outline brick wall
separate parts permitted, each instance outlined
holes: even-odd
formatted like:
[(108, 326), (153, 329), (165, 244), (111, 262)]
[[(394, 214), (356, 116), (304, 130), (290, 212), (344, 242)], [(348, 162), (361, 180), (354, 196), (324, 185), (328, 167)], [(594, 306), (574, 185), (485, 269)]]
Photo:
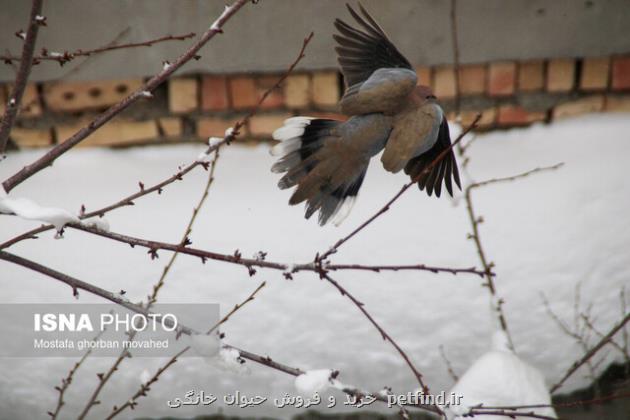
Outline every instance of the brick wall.
[[(511, 61), (461, 65), (457, 75), (453, 66), (416, 67), (423, 84), (430, 83), (451, 119), (459, 81), (461, 116), (463, 124), (470, 122), (478, 112), (482, 112), (481, 130), (519, 126), (597, 112), (630, 112), (630, 56), (615, 56), (578, 59), (558, 59), (515, 62)], [(246, 74), (214, 75), (201, 74), (175, 78), (154, 92), (154, 98), (136, 104), (80, 144), (86, 146), (117, 146), (204, 141), (211, 136), (220, 136), (252, 107), (269, 87), (275, 84), (278, 74)], [(46, 82), (28, 85), (18, 123), (10, 136), (16, 147), (36, 147), (47, 146), (64, 140), (88, 121), (96, 113), (115, 103), (142, 84), (141, 78), (116, 81), (77, 82)], [(244, 139), (251, 141), (268, 140), (272, 132), (288, 117), (299, 114), (344, 119), (336, 111), (336, 105), (342, 93), (342, 84), (338, 72), (332, 70), (292, 74), (280, 89), (273, 92), (267, 99), (259, 113), (251, 119), (245, 130)], [(0, 112), (6, 101), (10, 85), (0, 85)]]

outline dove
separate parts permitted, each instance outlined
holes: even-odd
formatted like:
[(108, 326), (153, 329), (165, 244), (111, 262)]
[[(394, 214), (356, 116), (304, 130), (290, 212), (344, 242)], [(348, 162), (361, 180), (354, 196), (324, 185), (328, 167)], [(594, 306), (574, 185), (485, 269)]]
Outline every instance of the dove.
[(348, 11), (356, 23), (355, 28), (339, 18), (333, 23), (338, 33), (334, 34), (339, 67), (344, 78), (345, 90), (339, 104), (340, 112), (350, 118), (344, 121), (303, 116), (289, 118), (271, 136), (280, 142), (271, 149), (271, 154), (278, 157), (271, 170), (276, 173), (284, 173), (277, 185), (282, 189), (296, 187), (289, 201), (290, 206), (306, 202), (305, 218), (309, 219), (317, 211), (319, 224), (323, 226), (332, 219), (337, 225), (348, 213), (362, 185), (371, 159), (382, 152), (381, 162), (385, 170), (396, 174), (402, 170), (417, 182), (418, 187), (429, 195), (440, 197), (443, 185), (452, 197), (454, 183), (462, 190), (455, 155), (451, 149), (431, 170), (424, 171), (442, 152), (449, 149), (451, 142), (448, 124), (444, 113), (430, 87), (418, 83), (418, 76), (411, 65), (390, 40), (384, 31), (360, 3), (358, 12), (347, 4)]

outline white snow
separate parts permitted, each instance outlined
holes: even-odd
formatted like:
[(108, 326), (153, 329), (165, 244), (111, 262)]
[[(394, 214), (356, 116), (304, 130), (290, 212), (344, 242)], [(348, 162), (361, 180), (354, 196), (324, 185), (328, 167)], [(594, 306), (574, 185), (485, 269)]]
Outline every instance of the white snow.
[(140, 381), (144, 384), (145, 384), (150, 380), (152, 376), (148, 369), (144, 368), (140, 375)]
[[(555, 312), (572, 321), (575, 285), (581, 281), (583, 304), (594, 303), (595, 326), (604, 332), (620, 318), (619, 290), (630, 278), (630, 226), (626, 223), (630, 200), (627, 161), (630, 151), (630, 119), (624, 115), (597, 115), (527, 128), (481, 134), (469, 149), (470, 165), (466, 170), (475, 181), (516, 174), (536, 167), (566, 162), (557, 172), (536, 174), (516, 182), (486, 187), (473, 192), (476, 212), (485, 219), (479, 230), (488, 258), (496, 263), (496, 284), (518, 357), (543, 373), (548, 386), (556, 382), (583, 351), (572, 339), (562, 334), (541, 305), (540, 292), (544, 292)], [(380, 337), (354, 305), (311, 272), (293, 273), (294, 281), (286, 281), (281, 271), (260, 269), (253, 280), (242, 267), (180, 255), (161, 290), (159, 302), (220, 302), (223, 314), (247, 297), (260, 281), (267, 280), (266, 293), (241, 309), (222, 328), (225, 342), (299, 368), (333, 366), (341, 371), (340, 379), (367, 391), (389, 386), (398, 395), (417, 388), (414, 377), (394, 349)], [(303, 220), (303, 208), (286, 204), (291, 192), (278, 190), (268, 146), (246, 147), (235, 143), (222, 152), (206, 206), (202, 209), (190, 235), (196, 247), (231, 254), (237, 249), (248, 256), (258, 251), (269, 252), (267, 260), (290, 264), (312, 262), (316, 251), (324, 251), (381, 208), (408, 179), (402, 174), (386, 174), (375, 157), (352, 212), (341, 227), (319, 227), (315, 220)], [(438, 348), (442, 344), (456, 372), (461, 374), (486, 352), (495, 327), (488, 291), (479, 277), (410, 271), (380, 272), (339, 271), (330, 274), (348, 289), (411, 357), (434, 394), (453, 387)], [(479, 266), (474, 244), (465, 237), (471, 231), (463, 201), (430, 198), (413, 187), (384, 215), (329, 257), (333, 263), (390, 264), (420, 263), (462, 267)], [(208, 145), (182, 145), (118, 150), (76, 149), (15, 189), (15, 193), (56, 208), (99, 208), (137, 191), (136, 179), (151, 185), (171, 175), (179, 163), (190, 161)], [(165, 256), (151, 263), (145, 251), (67, 228), (62, 242), (53, 242), (51, 234), (23, 242), (7, 250), (115, 292), (122, 289), (131, 301), (143, 300), (162, 272)], [(134, 411), (134, 416), (159, 417), (174, 415), (163, 402), (185, 394), (193, 386), (219, 397), (238, 390), (244, 394), (280, 397), (294, 390), (294, 377), (248, 362), (252, 374), (245, 378), (228, 373), (218, 374), (198, 357), (182, 358), (166, 372)], [(106, 214), (114, 232), (177, 243), (207, 180), (207, 173), (199, 168), (166, 188), (161, 195), (153, 194)], [(6, 417), (18, 420), (38, 418), (57, 403), (54, 388), (75, 363), (74, 359), (0, 359), (0, 404)], [(75, 302), (65, 285), (0, 260), (0, 284), (3, 302)], [(96, 419), (137, 390), (141, 370), (155, 371), (165, 360), (134, 357), (126, 361), (94, 413)], [(68, 393), (66, 414), (80, 411), (80, 394), (96, 386), (96, 374), (110, 367), (111, 359), (90, 357), (78, 372)], [(42, 155), (42, 150), (27, 150), (9, 154), (0, 166), (1, 181)], [(0, 242), (33, 228), (34, 222), (0, 214)], [(255, 415), (287, 418), (296, 413), (289, 408), (277, 410), (272, 404), (256, 407)], [(581, 370), (561, 390), (569, 391), (588, 383)], [(207, 407), (191, 408), (181, 416), (208, 414)], [(248, 415), (237, 408), (218, 406), (228, 415)], [(80, 303), (103, 301), (81, 292)], [(618, 356), (611, 350), (603, 365)], [(339, 400), (344, 398), (337, 390), (328, 390)]]
[(298, 392), (304, 395), (312, 395), (316, 392), (321, 392), (331, 386), (331, 376), (333, 371), (329, 369), (320, 369), (318, 370), (310, 370), (296, 377), (294, 384)]
[(197, 354), (207, 359), (207, 361), (212, 362), (211, 359), (215, 359), (219, 353), (221, 349), (222, 344), (220, 339), (214, 334), (206, 335), (208, 334), (194, 334), (191, 338), (191, 345)]
[[(208, 143), (209, 147), (213, 147), (217, 146), (223, 142), (223, 138), (215, 137), (210, 137), (208, 141)], [(226, 136), (228, 136), (229, 135), (226, 130)]]
[(79, 222), (78, 217), (65, 210), (60, 208), (41, 206), (31, 199), (20, 197), (9, 196), (3, 188), (0, 194), (0, 213), (14, 214), (26, 220), (33, 220), (53, 224), (58, 232), (68, 223)]
[[(542, 405), (551, 404), (551, 398), (546, 386), (544, 377), (538, 369), (530, 365), (509, 350), (508, 340), (503, 331), (497, 331), (493, 336), (493, 348), (475, 361), (461, 377), (450, 392), (462, 396), (461, 405), (455, 405), (446, 410), (450, 418), (460, 418), (468, 412), (472, 407), (481, 405), (490, 407), (495, 406)], [(554, 409), (550, 407), (527, 409), (528, 412), (534, 412), (539, 415), (557, 417)], [(475, 419), (491, 420), (498, 417), (494, 415), (474, 415)]]
[(110, 226), (108, 220), (104, 217), (93, 217), (93, 218), (82, 220), (81, 223), (82, 224), (86, 226), (95, 228), (104, 231), (109, 232), (110, 230)]
[(249, 375), (251, 371), (248, 365), (244, 363), (240, 356), (240, 352), (237, 349), (222, 347), (218, 354), (219, 358), (217, 366), (223, 370), (227, 372), (235, 373), (241, 375)]

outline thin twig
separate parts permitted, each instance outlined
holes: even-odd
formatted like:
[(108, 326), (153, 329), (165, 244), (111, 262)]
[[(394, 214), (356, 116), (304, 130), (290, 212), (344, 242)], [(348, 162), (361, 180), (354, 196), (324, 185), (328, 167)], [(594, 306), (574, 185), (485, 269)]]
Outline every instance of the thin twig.
[[(124, 349), (105, 373), (99, 376), (99, 383), (92, 393), (78, 418), (80, 420), (84, 418), (93, 406), (97, 404), (99, 394), (113, 374), (117, 371), (119, 366), (130, 354), (127, 349)], [(180, 241), (180, 245), (184, 245), (188, 238), (198, 214), (208, 196), (209, 189), (213, 182), (216, 165), (219, 155), (219, 149), (217, 149), (211, 167), (203, 192), (197, 204), (194, 208)], [(178, 253), (174, 252), (168, 262), (165, 266), (159, 279), (153, 287), (152, 292), (148, 297), (146, 306), (146, 310), (149, 311), (151, 307), (157, 300), (157, 295), (165, 283), (166, 278), (176, 260)], [(129, 341), (134, 340), (138, 330), (133, 330), (129, 336)], [(142, 395), (146, 395), (148, 391), (148, 387), (144, 390)], [(123, 404), (121, 411), (128, 406)]]
[[(425, 395), (429, 395), (430, 393), (428, 386), (423, 382), (422, 375), (412, 362), (406, 353), (397, 343), (380, 325), (369, 313), (365, 308), (365, 304), (361, 302), (350, 293), (340, 284), (326, 273), (322, 271), (320, 273), (320, 277), (326, 280), (336, 288), (340, 292), (342, 296), (346, 296), (363, 314), (369, 321), (379, 332), (384, 340), (390, 342), (400, 355), (413, 373)], [(441, 415), (441, 410), (436, 406), (436, 407)]]
[(189, 49), (172, 63), (165, 63), (161, 71), (147, 81), (144, 85), (104, 112), (99, 115), (87, 125), (82, 128), (69, 138), (51, 149), (36, 161), (26, 166), (3, 182), (4, 189), (8, 192), (21, 183), (43, 169), (49, 166), (60, 156), (75, 146), (132, 104), (143, 98), (150, 97), (152, 92), (165, 81), (177, 70), (189, 61), (197, 56), (198, 51), (211, 39), (218, 33), (222, 33), (224, 24), (246, 4), (248, 0), (236, 0), (232, 5), (227, 7), (218, 19), (214, 21), (208, 29)]
[[(66, 391), (72, 382), (74, 375), (79, 368), (85, 361), (94, 350), (90, 347), (74, 365), (69, 371), (67, 376), (61, 380), (61, 386), (56, 386), (55, 389), (59, 392), (57, 403), (54, 412), (47, 412), (51, 416), (51, 420), (57, 419), (62, 408), (65, 404), (64, 397)], [(98, 340), (104, 333), (107, 329), (102, 329), (92, 340), (93, 342)]]
[(455, 372), (450, 361), (447, 357), (445, 353), (444, 346), (440, 344), (439, 349), (441, 357), (445, 363), (448, 372), (450, 377), (452, 378), (455, 383), (459, 380), (459, 377)]
[(494, 267), (494, 263), (488, 260), (484, 251), (479, 230), (479, 224), (483, 222), (483, 219), (475, 214), (472, 197), (472, 190), (493, 184), (505, 182), (510, 182), (521, 179), (536, 173), (560, 168), (564, 164), (560, 163), (549, 167), (539, 167), (517, 175), (500, 178), (495, 178), (480, 182), (473, 183), (466, 187), (464, 196), (465, 198), (467, 211), (473, 232), (469, 236), (474, 242), (481, 263), (484, 270), (487, 287), (493, 299), (492, 305), (495, 312), (501, 328), (505, 333), (508, 339), (508, 344), (511, 349), (515, 350), (513, 342), (508, 326), (505, 314), (503, 310), (503, 301), (498, 295), (492, 273)]
[(467, 413), (462, 416), (467, 417), (474, 417), (478, 415), (484, 415), (489, 416), (493, 415), (497, 416), (513, 418), (521, 417), (526, 418), (532, 418), (548, 420), (557, 420), (557, 418), (549, 416), (537, 414), (534, 412), (523, 412), (514, 410), (502, 409), (471, 408)]
[[(593, 324), (590, 319), (586, 314), (582, 314), (581, 316), (584, 323), (589, 329), (595, 333), (598, 337), (603, 338), (604, 334), (597, 329)], [(624, 358), (626, 363), (630, 363), (630, 355), (627, 350), (617, 343), (614, 340), (610, 339), (609, 344), (619, 351)], [(625, 328), (623, 331), (625, 332)]]
[[(79, 57), (89, 57), (101, 53), (122, 49), (128, 49), (140, 47), (150, 47), (156, 44), (169, 41), (181, 41), (193, 38), (196, 34), (193, 32), (182, 35), (167, 35), (145, 41), (135, 42), (130, 43), (109, 45), (87, 50), (79, 49), (72, 52), (67, 51), (61, 52), (50, 51), (42, 47), (41, 54), (32, 56), (32, 64), (35, 65), (42, 61), (57, 61), (61, 66)], [(23, 58), (9, 54), (4, 55), (0, 55), (0, 60), (9, 65), (12, 61), (21, 61)]]
[(10, 133), (18, 113), (32, 66), (32, 59), (38, 32), (40, 26), (46, 22), (40, 16), (43, 0), (33, 0), (29, 17), (29, 21), (28, 28), (25, 35), (22, 53), (22, 59), (15, 81), (14, 87), (0, 124), (0, 155), (4, 153)]
[[(164, 365), (160, 367), (146, 383), (142, 383), (136, 393), (124, 403), (119, 406), (113, 406), (111, 413), (105, 418), (108, 420), (115, 417), (127, 408), (133, 408), (138, 404), (137, 401), (140, 397), (147, 396), (150, 389), (151, 385), (158, 381), (159, 377), (168, 369), (177, 362), (179, 358), (191, 348), (190, 346), (186, 346), (167, 361)], [(235, 305), (235, 307), (205, 334), (210, 334), (220, 325), (228, 321), (232, 315), (243, 307), (249, 302), (255, 299), (256, 294), (267, 284), (263, 282), (243, 301), (239, 304)]]
[(609, 343), (610, 339), (630, 321), (630, 313), (627, 313), (623, 319), (617, 324), (594, 346), (581, 358), (572, 364), (568, 370), (558, 382), (551, 387), (550, 393), (553, 393), (561, 387), (571, 375), (577, 371), (581, 366), (587, 362), (604, 346)]

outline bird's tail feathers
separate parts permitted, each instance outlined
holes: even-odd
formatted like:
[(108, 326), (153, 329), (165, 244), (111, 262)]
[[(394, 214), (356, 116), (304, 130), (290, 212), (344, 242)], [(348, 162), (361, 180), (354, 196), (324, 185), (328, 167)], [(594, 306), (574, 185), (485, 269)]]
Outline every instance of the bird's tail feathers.
[(283, 126), (273, 133), (273, 138), (281, 142), (272, 148), (271, 154), (280, 157), (272, 167), (272, 172), (285, 173), (277, 185), (282, 189), (297, 187), (290, 199), (289, 204), (293, 205), (306, 201), (305, 218), (309, 218), (319, 210), (318, 224), (323, 225), (332, 219), (338, 225), (347, 215), (362, 184), (370, 158), (359, 158), (350, 150), (345, 151), (347, 147), (334, 129), (344, 122), (328, 119), (319, 119), (308, 117), (294, 117), (286, 120)]

